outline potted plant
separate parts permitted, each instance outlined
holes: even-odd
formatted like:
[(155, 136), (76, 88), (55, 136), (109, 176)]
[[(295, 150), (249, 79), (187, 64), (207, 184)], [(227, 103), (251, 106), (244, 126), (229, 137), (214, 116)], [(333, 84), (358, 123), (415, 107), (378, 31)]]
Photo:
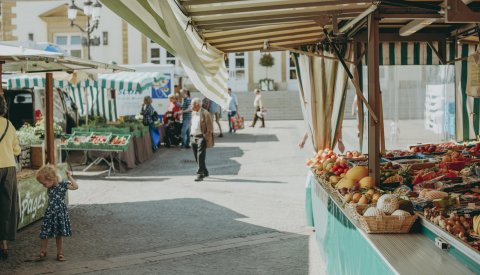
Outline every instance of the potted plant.
[(17, 131), (17, 135), (21, 149), (21, 153), (19, 157), (19, 165), (23, 168), (31, 167), (31, 145), (37, 145), (43, 143), (39, 136), (35, 134), (35, 128), (30, 125), (26, 123)]
[(260, 89), (265, 91), (269, 91), (274, 90), (274, 80), (268, 78), (268, 69), (274, 65), (274, 57), (269, 53), (264, 53), (260, 59), (259, 64), (264, 67), (266, 68), (266, 75), (265, 79), (261, 79), (260, 82)]

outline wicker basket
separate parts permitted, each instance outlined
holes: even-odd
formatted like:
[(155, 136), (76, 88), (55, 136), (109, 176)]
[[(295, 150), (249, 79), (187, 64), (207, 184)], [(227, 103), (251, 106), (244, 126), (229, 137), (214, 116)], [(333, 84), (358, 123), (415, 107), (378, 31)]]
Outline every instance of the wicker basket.
[(369, 206), (361, 205), (357, 205), (353, 212), (354, 218), (358, 220), (361, 226), (367, 233), (372, 234), (395, 233), (408, 233), (416, 220), (418, 216), (414, 215), (405, 217), (399, 216), (382, 216), (366, 217), (361, 214)]

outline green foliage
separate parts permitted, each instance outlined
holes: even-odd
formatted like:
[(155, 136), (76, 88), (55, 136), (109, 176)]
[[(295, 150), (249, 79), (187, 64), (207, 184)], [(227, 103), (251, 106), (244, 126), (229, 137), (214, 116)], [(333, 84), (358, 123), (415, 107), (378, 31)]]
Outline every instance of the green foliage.
[(264, 53), (260, 59), (259, 64), (264, 67), (272, 67), (274, 64), (274, 57), (269, 53)]

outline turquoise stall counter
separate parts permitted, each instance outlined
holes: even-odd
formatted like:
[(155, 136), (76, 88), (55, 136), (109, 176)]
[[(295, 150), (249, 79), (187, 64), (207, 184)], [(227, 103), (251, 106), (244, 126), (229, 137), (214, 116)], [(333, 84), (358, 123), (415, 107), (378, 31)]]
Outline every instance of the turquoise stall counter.
[(368, 234), (360, 228), (359, 224), (346, 213), (339, 198), (331, 194), (328, 184), (320, 180), (315, 175), (309, 175), (309, 185), (307, 182), (307, 193), (310, 188), (311, 204), (307, 206), (306, 213), (313, 216), (313, 222), (315, 229), (317, 243), (326, 266), (326, 274), (367, 274), (371, 275), (398, 274), (477, 274), (447, 252), (441, 250), (426, 236), (421, 233), (397, 234)]
[[(17, 174), (17, 181), (19, 200), (19, 219), (18, 230), (42, 218), (46, 209), (48, 200), (47, 193), (47, 189), (38, 182), (35, 177), (35, 170), (25, 170)], [(60, 174), (65, 177), (67, 166), (64, 164), (57, 165)], [(68, 192), (67, 194), (67, 202), (68, 200)]]

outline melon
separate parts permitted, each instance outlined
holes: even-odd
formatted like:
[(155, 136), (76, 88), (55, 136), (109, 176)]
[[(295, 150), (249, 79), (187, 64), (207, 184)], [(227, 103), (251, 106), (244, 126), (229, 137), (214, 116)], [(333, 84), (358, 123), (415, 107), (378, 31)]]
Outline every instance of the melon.
[(399, 202), (398, 197), (392, 194), (384, 194), (378, 199), (377, 204), (377, 208), (383, 211), (384, 213), (389, 214), (393, 213), (393, 212), (399, 208)]
[(412, 215), (409, 212), (399, 209), (396, 210), (390, 215), (395, 216), (399, 216), (406, 217)]
[(355, 185), (355, 181), (351, 180), (352, 179), (343, 178), (336, 184), (335, 188), (338, 189), (345, 188), (349, 189), (353, 187)]
[(368, 176), (363, 178), (359, 181), (360, 187), (361, 188), (369, 189), (374, 187), (375, 185), (372, 177)]
[(380, 210), (374, 207), (370, 207), (364, 212), (363, 216), (369, 217), (376, 216), (381, 216), (385, 214)]
[(368, 176), (368, 168), (364, 166), (356, 166), (350, 169), (349, 169), (345, 175), (345, 178), (352, 179), (350, 180), (358, 181), (362, 179), (363, 178)]

